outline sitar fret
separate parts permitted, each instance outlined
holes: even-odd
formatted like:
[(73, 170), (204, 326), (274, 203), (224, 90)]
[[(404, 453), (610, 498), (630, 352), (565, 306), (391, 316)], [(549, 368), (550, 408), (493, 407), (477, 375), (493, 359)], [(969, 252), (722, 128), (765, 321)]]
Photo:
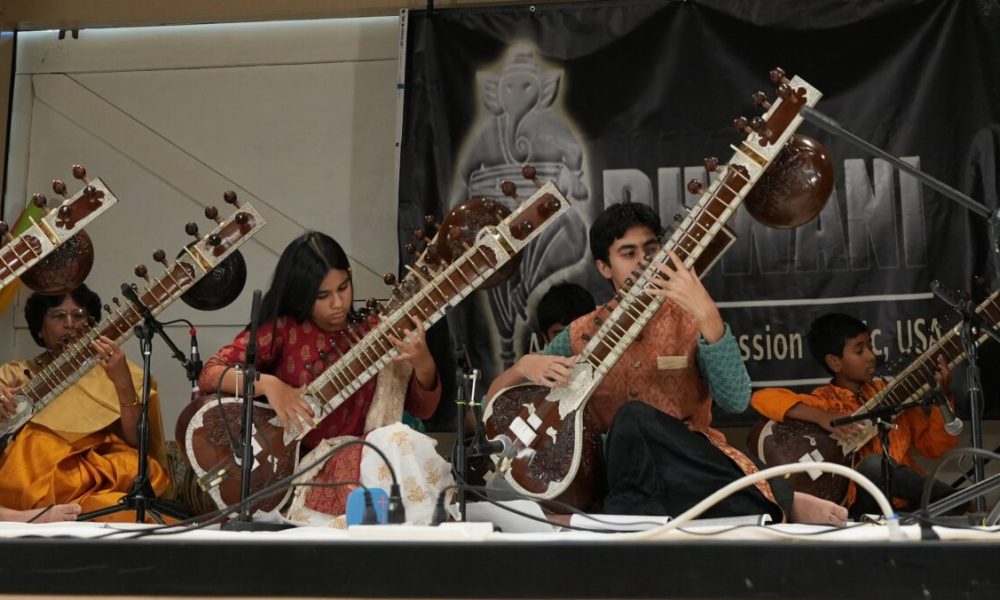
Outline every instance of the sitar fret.
[[(2, 273), (2, 277), (6, 278), (13, 275), (19, 268), (23, 266), (25, 261), (21, 258), (18, 252), (17, 247), (21, 242), (20, 238), (12, 244), (4, 248), (0, 255), (0, 260), (7, 271)], [(12, 261), (15, 264), (11, 265)]]
[[(389, 333), (398, 338), (405, 337), (405, 330), (414, 322), (414, 317), (419, 317), (424, 321), (428, 321), (461, 295), (461, 288), (455, 284), (452, 277), (455, 273), (470, 286), (483, 278), (482, 272), (493, 267), (490, 258), (480, 246), (474, 252), (464, 255), (448, 266), (430, 282), (419, 288), (393, 312), (402, 314), (392, 322), (385, 321), (368, 334), (373, 337), (370, 342), (358, 343), (325, 373), (315, 380), (316, 388), (313, 392), (322, 402), (322, 411), (327, 412), (328, 406), (339, 397), (348, 397), (364, 384), (356, 384), (362, 375), (373, 375), (389, 361), (391, 352), (395, 347), (388, 338)], [(445, 281), (453, 289), (450, 295), (437, 284), (438, 280)], [(436, 293), (440, 301), (435, 302), (432, 293)], [(374, 350), (375, 345), (382, 351)]]

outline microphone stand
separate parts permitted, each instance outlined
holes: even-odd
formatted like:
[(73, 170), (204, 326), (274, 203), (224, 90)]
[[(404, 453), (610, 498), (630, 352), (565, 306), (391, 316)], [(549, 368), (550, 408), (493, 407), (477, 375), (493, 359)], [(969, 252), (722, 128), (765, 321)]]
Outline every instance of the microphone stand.
[(882, 490), (886, 497), (891, 502), (893, 495), (893, 472), (891, 456), (889, 452), (890, 448), (889, 432), (897, 427), (892, 421), (895, 416), (904, 411), (914, 408), (932, 406), (937, 403), (936, 395), (932, 389), (928, 394), (917, 400), (875, 408), (868, 411), (831, 420), (829, 425), (836, 427), (862, 421), (871, 421), (879, 430), (879, 434), (882, 447), (881, 465), (882, 481)]
[[(972, 316), (974, 312), (967, 305), (960, 311), (963, 321), (960, 331), (960, 339), (968, 361), (966, 376), (970, 411), (971, 431), (971, 443), (974, 448), (982, 448), (982, 395), (980, 374), (978, 362), (978, 351)], [(973, 455), (973, 483), (981, 483), (985, 477), (983, 456)], [(976, 501), (976, 512), (985, 512), (985, 500), (984, 496), (977, 496)]]
[[(459, 388), (459, 392), (456, 430), (457, 434), (457, 441), (453, 458), (453, 467), (458, 476), (459, 481), (464, 484), (467, 477), (467, 449), (465, 441), (465, 427), (466, 407), (472, 407), (475, 423), (475, 431), (472, 443), (473, 446), (482, 437), (482, 428), (480, 414), (478, 410), (479, 404), (475, 399), (476, 389), (480, 374), (479, 369), (471, 369), (462, 373), (462, 384)], [(466, 489), (464, 485), (459, 485), (457, 491), (460, 521), (466, 521)]]
[(799, 112), (803, 119), (825, 131), (843, 139), (861, 149), (887, 161), (898, 169), (909, 174), (925, 185), (940, 193), (947, 198), (961, 205), (971, 212), (985, 220), (990, 229), (992, 240), (991, 249), (993, 256), (993, 267), (995, 282), (1000, 282), (1000, 207), (993, 210), (956, 189), (903, 161), (844, 128), (835, 120), (810, 106), (803, 106)]
[(187, 515), (179, 508), (168, 504), (163, 500), (157, 498), (148, 477), (149, 417), (148, 413), (152, 379), (151, 370), (152, 338), (158, 333), (176, 357), (187, 368), (189, 360), (173, 342), (148, 308), (141, 301), (135, 291), (127, 284), (122, 284), (122, 294), (143, 316), (143, 323), (135, 328), (143, 358), (142, 397), (137, 425), (138, 449), (138, 470), (131, 489), (115, 505), (79, 515), (76, 520), (84, 521), (124, 511), (135, 511), (137, 523), (144, 523), (146, 512), (158, 523), (163, 523), (160, 513), (179, 520), (187, 519)]
[(259, 373), (256, 368), (257, 338), (257, 331), (260, 315), (261, 290), (257, 289), (253, 292), (249, 335), (242, 381), (243, 413), (240, 431), (240, 441), (237, 450), (240, 455), (241, 482), (239, 512), (237, 519), (230, 521), (222, 526), (223, 530), (238, 531), (274, 531), (286, 529), (293, 526), (283, 523), (253, 522), (250, 512), (250, 506), (247, 500), (251, 493), (251, 480), (256, 460), (254, 449), (254, 438), (255, 428), (253, 424), (255, 388), (255, 383), (259, 378)]
[[(994, 340), (1000, 341), (1000, 334), (992, 326), (976, 313), (972, 302), (945, 288), (936, 280), (931, 283), (931, 290), (938, 298), (958, 312), (962, 320), (959, 335), (963, 350), (967, 357), (968, 363), (966, 377), (970, 410), (971, 432), (971, 443), (973, 448), (982, 449), (982, 422), (983, 398), (976, 340), (984, 331)], [(973, 484), (981, 483), (985, 480), (984, 461), (982, 456), (976, 454), (973, 458)], [(985, 511), (985, 498), (979, 495), (976, 499), (976, 510), (981, 513)]]

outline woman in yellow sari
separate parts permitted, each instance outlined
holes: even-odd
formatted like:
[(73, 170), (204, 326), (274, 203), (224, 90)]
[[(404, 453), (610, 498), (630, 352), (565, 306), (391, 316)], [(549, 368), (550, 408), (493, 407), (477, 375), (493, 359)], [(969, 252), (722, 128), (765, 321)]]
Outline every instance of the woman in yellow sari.
[[(72, 510), (57, 505), (78, 504), (85, 513), (114, 505), (130, 490), (138, 470), (136, 425), (140, 410), (142, 370), (127, 360), (119, 345), (102, 335), (91, 344), (98, 356), (98, 367), (92, 368), (21, 429), (0, 456), (0, 505), (11, 511), (31, 511), (54, 505), (51, 518), (70, 518)], [(47, 351), (33, 360), (12, 362), (0, 366), (0, 412), (10, 413), (17, 390), (90, 324), (100, 320), (100, 298), (82, 284), (64, 296), (31, 295), (25, 306), (25, 314), (33, 339)], [(170, 487), (157, 394), (154, 389), (150, 397), (148, 478), (159, 497)], [(124, 511), (106, 516), (104, 520), (135, 521), (134, 511)]]

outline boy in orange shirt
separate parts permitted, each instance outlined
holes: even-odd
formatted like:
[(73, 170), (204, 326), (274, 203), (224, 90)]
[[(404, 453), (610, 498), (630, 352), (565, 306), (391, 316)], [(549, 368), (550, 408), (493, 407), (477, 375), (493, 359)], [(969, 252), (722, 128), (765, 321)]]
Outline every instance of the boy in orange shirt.
[[(843, 313), (829, 313), (814, 321), (806, 338), (813, 357), (832, 375), (831, 383), (815, 389), (809, 394), (799, 394), (780, 388), (763, 389), (753, 394), (751, 401), (754, 408), (764, 417), (781, 422), (790, 419), (812, 422), (830, 432), (855, 433), (863, 427), (859, 422), (835, 428), (830, 423), (833, 419), (852, 414), (887, 384), (883, 381), (873, 381), (876, 365), (869, 329), (859, 320)], [(925, 479), (911, 452), (914, 447), (926, 458), (937, 458), (956, 445), (957, 437), (945, 432), (944, 419), (938, 405), (928, 410), (911, 409), (899, 414), (894, 421), (896, 428), (889, 432), (894, 502), (895, 506), (913, 509), (918, 507)], [(881, 463), (882, 444), (877, 436), (857, 451), (855, 469), (882, 487)], [(846, 502), (852, 516), (879, 512), (873, 498), (869, 494), (851, 483)], [(943, 358), (938, 356), (939, 367), (935, 377), (939, 388), (947, 392), (950, 385), (951, 374)], [(947, 484), (935, 480), (931, 498), (939, 498), (953, 491)]]

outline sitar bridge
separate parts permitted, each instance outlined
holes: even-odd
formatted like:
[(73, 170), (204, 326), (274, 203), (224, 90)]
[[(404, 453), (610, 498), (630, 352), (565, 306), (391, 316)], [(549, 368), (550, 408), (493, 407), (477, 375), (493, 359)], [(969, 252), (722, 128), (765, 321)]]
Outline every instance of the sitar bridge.
[(201, 267), (204, 272), (209, 272), (214, 268), (215, 264), (204, 255), (196, 245), (192, 246), (185, 246), (185, 251), (187, 255)]
[(42, 231), (52, 244), (57, 245), (61, 244), (62, 241), (58, 234), (53, 230), (51, 226), (44, 218), (36, 221), (33, 217), (29, 220)]

